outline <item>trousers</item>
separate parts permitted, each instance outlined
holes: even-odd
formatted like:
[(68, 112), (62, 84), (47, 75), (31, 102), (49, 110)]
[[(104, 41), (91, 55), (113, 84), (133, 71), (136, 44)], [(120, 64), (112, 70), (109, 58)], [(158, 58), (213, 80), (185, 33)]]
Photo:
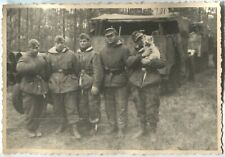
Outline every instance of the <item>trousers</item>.
[(66, 124), (71, 125), (75, 123), (79, 120), (78, 111), (78, 91), (71, 91), (73, 92), (61, 93), (52, 93), (52, 98), (54, 109), (55, 115), (56, 113), (56, 118), (60, 125), (64, 125)]
[(119, 129), (123, 129), (127, 126), (128, 116), (127, 111), (128, 99), (128, 95), (127, 86), (122, 86), (124, 87), (107, 87), (104, 89), (104, 93), (105, 107), (108, 120), (110, 126), (113, 127), (119, 127)]
[(159, 119), (159, 112), (160, 100), (159, 95), (160, 97), (160, 91), (159, 84), (152, 84), (154, 85), (149, 85), (143, 88), (141, 88), (134, 86), (132, 88), (132, 93), (137, 112), (137, 115), (140, 121), (140, 123), (147, 125), (148, 124), (153, 126), (157, 126), (156, 125)]
[(100, 112), (100, 94), (94, 95), (91, 93), (91, 89), (83, 89), (82, 91), (81, 89), (79, 100), (80, 98), (79, 108), (80, 118), (83, 119), (89, 120), (90, 123), (98, 123), (100, 120), (101, 115)]
[(25, 115), (25, 123), (27, 130), (32, 131), (36, 131), (38, 129), (40, 121), (40, 118), (42, 111), (44, 103), (44, 97), (41, 95), (36, 95), (23, 92), (22, 95), (23, 106)]

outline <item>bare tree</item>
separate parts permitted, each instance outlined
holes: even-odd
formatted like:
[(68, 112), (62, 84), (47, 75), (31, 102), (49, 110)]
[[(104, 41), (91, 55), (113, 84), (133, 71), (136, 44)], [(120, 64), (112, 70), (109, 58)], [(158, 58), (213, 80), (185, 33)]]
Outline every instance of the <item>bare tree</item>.
[(76, 27), (77, 21), (76, 11), (77, 12), (75, 8), (73, 11), (73, 36), (74, 34), (73, 39), (73, 44), (74, 42), (73, 46), (74, 52), (76, 48), (76, 38), (77, 34), (76, 29), (77, 31)]
[(27, 7), (26, 12), (26, 43), (28, 43), (29, 39), (29, 10)]
[(62, 10), (62, 14), (63, 26), (63, 36), (65, 39), (65, 9)]
[(20, 29), (21, 31), (21, 9), (18, 9), (18, 24), (17, 22), (18, 26), (17, 27), (18, 31), (16, 32), (18, 32), (17, 37), (18, 49), (19, 53), (21, 50), (20, 39), (21, 33)]

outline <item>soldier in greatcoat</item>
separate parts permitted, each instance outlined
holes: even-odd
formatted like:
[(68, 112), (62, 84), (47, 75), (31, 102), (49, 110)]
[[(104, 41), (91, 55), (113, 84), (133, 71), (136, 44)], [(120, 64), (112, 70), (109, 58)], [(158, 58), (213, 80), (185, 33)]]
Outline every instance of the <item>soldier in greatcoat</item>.
[(85, 121), (88, 121), (91, 125), (92, 123), (92, 133), (96, 133), (98, 128), (98, 124), (100, 120), (100, 90), (103, 79), (103, 67), (102, 69), (99, 53), (96, 52), (93, 48), (91, 44), (91, 40), (89, 35), (84, 33), (81, 33), (79, 37), (79, 41), (80, 47), (77, 51), (78, 59), (79, 57), (80, 69), (80, 76), (79, 80), (80, 92), (80, 102), (79, 106), (80, 118)]
[(46, 61), (42, 56), (38, 55), (39, 46), (39, 42), (35, 39), (31, 39), (28, 44), (28, 49), (29, 49), (19, 60), (16, 67), (18, 74), (22, 77), (21, 81), (19, 85), (20, 89), (22, 92), (22, 102), (25, 115), (25, 120), (26, 128), (28, 131), (28, 136), (31, 137), (38, 137), (42, 136), (42, 133), (38, 130), (39, 126), (40, 118), (42, 112), (44, 101), (44, 99), (48, 90), (47, 79), (47, 65)]
[(128, 96), (127, 85), (128, 79), (126, 69), (126, 62), (129, 55), (129, 49), (125, 47), (119, 38), (117, 31), (113, 28), (107, 28), (105, 31), (106, 44), (100, 53), (100, 57), (102, 62), (102, 64), (104, 71), (104, 81), (103, 90), (105, 102), (105, 107), (108, 119), (109, 125), (108, 133), (117, 133), (117, 137), (123, 137), (126, 129), (128, 116), (127, 114)]
[(76, 123), (79, 119), (78, 113), (78, 103), (79, 87), (78, 83), (79, 77), (79, 65), (78, 60), (74, 53), (70, 49), (66, 47), (65, 43), (65, 39), (61, 36), (55, 36), (55, 46), (49, 49), (47, 56), (47, 60), (50, 73), (49, 82), (48, 82), (55, 113), (57, 120), (59, 124), (58, 128), (55, 133), (63, 132), (66, 128), (70, 129), (72, 135), (76, 138), (82, 138), (78, 131)]
[[(159, 72), (156, 69), (161, 68), (165, 65), (165, 60), (162, 54), (160, 54), (160, 58), (155, 58), (150, 61), (145, 59), (145, 58), (142, 54), (145, 52), (140, 51), (143, 47), (143, 34), (140, 32), (136, 32), (132, 34), (132, 38), (136, 46), (135, 47), (136, 49), (132, 52), (127, 61), (127, 65), (129, 70), (129, 81), (132, 87), (131, 90), (133, 96), (137, 111), (138, 115), (138, 119), (140, 128), (138, 132), (133, 137), (138, 137), (149, 134), (150, 132), (155, 133), (156, 131), (158, 119), (160, 101), (159, 97), (159, 93), (160, 81), (161, 80)], [(159, 51), (156, 45), (152, 51)]]

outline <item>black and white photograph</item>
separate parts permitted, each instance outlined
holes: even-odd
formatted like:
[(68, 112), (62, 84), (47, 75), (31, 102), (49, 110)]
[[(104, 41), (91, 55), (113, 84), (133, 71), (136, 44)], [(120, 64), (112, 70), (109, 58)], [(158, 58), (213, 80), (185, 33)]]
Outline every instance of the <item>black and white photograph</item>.
[(220, 8), (219, 3), (189, 3), (185, 4), (167, 3), (166, 4), (112, 5), (114, 4), (76, 5), (4, 5), (3, 10), (3, 47), (4, 80), (3, 121), (3, 152), (8, 153), (40, 153), (44, 152), (59, 153), (113, 153), (138, 153), (145, 154), (153, 152), (160, 153), (174, 152), (183, 153), (197, 152), (202, 153), (222, 153), (221, 138), (222, 134), (221, 109), (221, 81)]

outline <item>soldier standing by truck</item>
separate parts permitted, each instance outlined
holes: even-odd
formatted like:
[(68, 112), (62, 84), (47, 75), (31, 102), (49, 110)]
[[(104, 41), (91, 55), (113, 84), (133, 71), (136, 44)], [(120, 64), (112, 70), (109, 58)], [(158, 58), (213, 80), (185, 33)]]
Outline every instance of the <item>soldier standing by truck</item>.
[(79, 81), (80, 91), (80, 101), (79, 105), (80, 119), (88, 122), (93, 125), (92, 126), (91, 133), (97, 133), (98, 128), (98, 124), (100, 120), (100, 90), (103, 78), (103, 70), (102, 68), (99, 54), (95, 51), (91, 45), (91, 40), (88, 34), (82, 33), (79, 37), (79, 41), (80, 47), (77, 52), (78, 57), (81, 70), (80, 75)]
[(110, 127), (107, 132), (110, 134), (115, 133), (117, 133), (117, 137), (124, 137), (125, 130), (127, 125), (127, 114), (128, 96), (127, 85), (128, 79), (126, 71), (126, 62), (129, 55), (129, 50), (123, 44), (119, 38), (117, 34), (117, 31), (113, 28), (107, 28), (105, 31), (106, 45), (100, 53), (102, 64), (104, 71), (104, 86), (103, 84), (104, 91), (104, 95), (106, 112), (108, 119)]
[[(157, 69), (163, 67), (165, 63), (161, 54), (160, 54), (160, 58), (154, 58), (150, 61), (147, 61), (143, 55), (144, 53), (143, 49), (144, 45), (143, 39), (144, 33), (136, 31), (132, 34), (132, 38), (136, 45), (135, 48), (136, 48), (133, 52), (129, 57), (127, 61), (127, 65), (130, 72), (129, 80), (132, 86), (131, 90), (137, 110), (139, 122), (139, 127), (140, 129), (134, 137), (137, 138), (147, 134), (151, 132), (155, 133), (156, 131), (158, 119), (160, 101), (159, 97), (160, 93), (159, 89), (160, 85), (160, 79), (161, 81), (160, 75)], [(153, 53), (159, 54), (158, 48), (155, 45), (152, 49)]]

